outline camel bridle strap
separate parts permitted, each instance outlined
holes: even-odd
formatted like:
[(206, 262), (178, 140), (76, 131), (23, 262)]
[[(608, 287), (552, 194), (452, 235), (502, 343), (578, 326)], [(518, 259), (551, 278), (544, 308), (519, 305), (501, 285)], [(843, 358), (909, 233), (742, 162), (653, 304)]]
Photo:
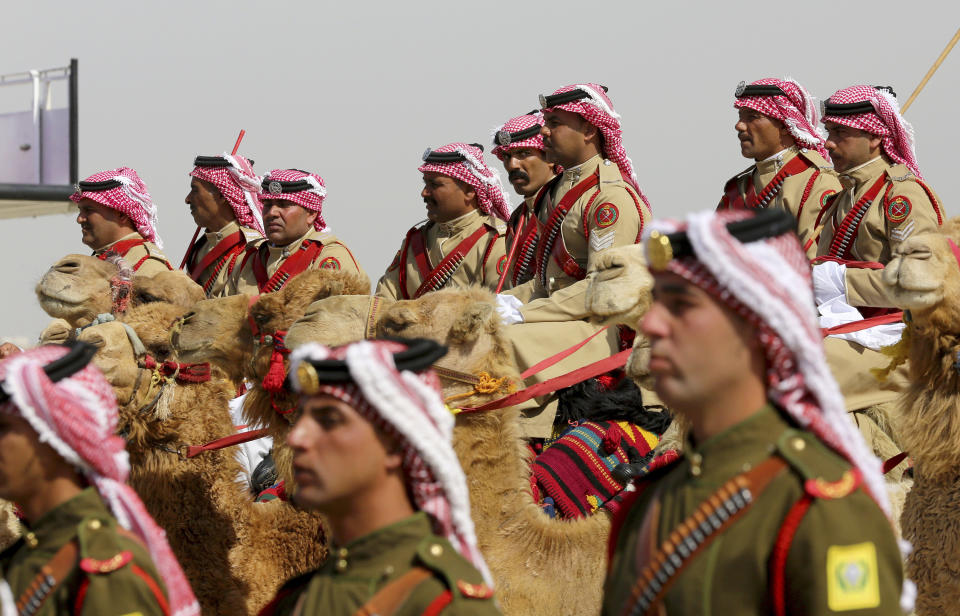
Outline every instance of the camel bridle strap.
[(372, 295), (368, 307), (368, 315), (365, 327), (364, 335), (364, 339), (370, 340), (376, 337), (376, 327), (379, 317), (379, 312), (382, 306), (382, 298), (376, 295)]
[(467, 398), (476, 395), (487, 395), (499, 392), (509, 394), (515, 391), (516, 387), (509, 377), (494, 378), (487, 371), (482, 371), (475, 375), (462, 372), (440, 366), (435, 365), (431, 367), (438, 377), (470, 385), (473, 387), (466, 392), (446, 397), (444, 401), (448, 403), (455, 400)]
[(285, 389), (286, 369), (283, 358), (291, 352), (285, 345), (284, 341), (287, 330), (277, 330), (270, 334), (263, 332), (258, 326), (252, 314), (252, 309), (261, 296), (256, 294), (250, 298), (248, 305), (247, 320), (250, 327), (254, 342), (254, 347), (251, 359), (251, 366), (255, 365), (257, 354), (262, 346), (271, 345), (272, 349), (268, 369), (261, 382), (262, 388), (268, 393), (271, 405), (274, 411), (283, 416), (287, 416), (293, 411), (294, 406), (283, 410), (277, 402), (278, 397)]

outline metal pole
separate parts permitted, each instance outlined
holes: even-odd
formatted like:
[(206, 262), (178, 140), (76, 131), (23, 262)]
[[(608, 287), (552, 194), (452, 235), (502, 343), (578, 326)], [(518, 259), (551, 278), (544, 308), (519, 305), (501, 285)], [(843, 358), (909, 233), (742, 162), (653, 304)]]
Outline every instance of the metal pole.
[(951, 51), (960, 38), (960, 28), (956, 33), (917, 87), (916, 88), (901, 109), (901, 113), (905, 113), (915, 99)]

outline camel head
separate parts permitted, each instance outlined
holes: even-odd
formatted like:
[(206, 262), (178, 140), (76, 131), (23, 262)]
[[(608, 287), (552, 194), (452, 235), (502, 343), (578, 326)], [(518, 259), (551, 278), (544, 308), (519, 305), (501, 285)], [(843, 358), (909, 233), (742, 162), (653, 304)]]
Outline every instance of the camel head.
[(203, 289), (185, 273), (179, 270), (158, 272), (152, 276), (137, 275), (133, 276), (133, 284), (131, 306), (138, 306), (144, 304), (158, 302), (165, 302), (186, 308), (190, 308), (197, 302), (206, 298)]
[[(502, 397), (508, 386), (519, 382), (519, 374), (512, 348), (502, 330), (503, 326), (497, 313), (495, 295), (479, 286), (466, 289), (445, 289), (427, 294), (417, 299), (398, 301), (383, 310), (377, 326), (377, 335), (383, 337), (429, 338), (449, 347), (448, 354), (435, 363), (440, 367), (475, 376), (485, 373), (495, 379), (504, 379), (504, 386), (488, 394), (479, 394), (457, 401), (457, 406), (470, 406)], [(462, 394), (471, 391), (471, 386), (440, 374), (446, 396)]]
[(220, 368), (235, 383), (242, 381), (245, 368), (250, 362), (253, 346), (253, 338), (247, 318), (251, 296), (243, 294), (199, 301), (173, 325), (170, 331), (170, 340), (174, 355), (179, 361), (192, 362), (208, 362)]
[(640, 320), (650, 307), (653, 279), (648, 270), (643, 246), (637, 244), (612, 248), (600, 253), (591, 265), (587, 275), (589, 285), (586, 295), (587, 310), (592, 314), (591, 320), (600, 324), (620, 324), (635, 329)]
[[(331, 347), (343, 345), (364, 338), (369, 322), (374, 334), (380, 314), (393, 302), (389, 299), (358, 295), (342, 295), (321, 299), (309, 305), (303, 316), (291, 325), (285, 339), (286, 346), (292, 350), (308, 342), (317, 342)], [(373, 305), (377, 306), (374, 315), (371, 309)]]
[(954, 218), (947, 222), (940, 232), (924, 233), (909, 237), (894, 248), (891, 259), (883, 270), (883, 282), (896, 305), (902, 309), (910, 311), (912, 319), (919, 325), (928, 324), (944, 333), (960, 334), (960, 263), (949, 244), (948, 239), (960, 246), (960, 218)]
[(138, 305), (128, 310), (121, 319), (125, 323), (131, 326), (139, 337), (147, 352), (160, 361), (171, 359), (173, 354), (173, 347), (171, 341), (171, 331), (179, 320), (189, 311), (189, 307), (163, 301), (157, 301)]
[(71, 254), (62, 258), (49, 268), (35, 288), (36, 294), (42, 309), (52, 317), (64, 319), (73, 327), (80, 327), (88, 324), (95, 319), (98, 314), (111, 312), (112, 306), (111, 279), (119, 272), (116, 265), (89, 255)]
[(92, 326), (80, 332), (77, 339), (94, 345), (98, 350), (92, 361), (99, 368), (113, 388), (120, 407), (135, 406), (136, 391), (138, 387), (138, 359), (126, 327), (121, 322), (113, 321)]

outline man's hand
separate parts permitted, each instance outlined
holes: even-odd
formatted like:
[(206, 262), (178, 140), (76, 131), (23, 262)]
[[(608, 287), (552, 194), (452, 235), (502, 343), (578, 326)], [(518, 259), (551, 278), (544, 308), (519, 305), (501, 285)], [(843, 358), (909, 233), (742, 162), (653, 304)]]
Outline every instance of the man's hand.
[(502, 321), (506, 325), (521, 323), (524, 321), (523, 317), (520, 310), (523, 304), (518, 298), (511, 295), (497, 294), (497, 301), (498, 305), (497, 309)]
[(23, 351), (20, 347), (10, 342), (6, 342), (0, 345), (0, 359), (3, 359)]

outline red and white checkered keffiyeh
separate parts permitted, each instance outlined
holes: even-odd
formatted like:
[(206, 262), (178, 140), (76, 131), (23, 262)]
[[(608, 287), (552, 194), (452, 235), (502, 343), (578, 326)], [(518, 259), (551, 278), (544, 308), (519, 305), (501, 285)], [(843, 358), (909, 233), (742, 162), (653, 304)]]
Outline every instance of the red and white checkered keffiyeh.
[(650, 203), (641, 190), (631, 160), (627, 155), (623, 146), (620, 116), (615, 110), (611, 101), (601, 85), (592, 83), (570, 85), (556, 90), (553, 94), (562, 94), (579, 88), (587, 93), (590, 97), (544, 109), (542, 111), (562, 110), (576, 113), (598, 128), (603, 136), (603, 156), (617, 165), (626, 181), (632, 185), (649, 209)]
[[(263, 191), (261, 199), (281, 199), (293, 202), (309, 210), (317, 212), (317, 216), (314, 223), (314, 227), (318, 232), (327, 229), (322, 213), (322, 206), (327, 194), (324, 181), (321, 176), (295, 169), (274, 169), (263, 176)], [(276, 186), (271, 189), (270, 181), (285, 182), (307, 182), (311, 187), (295, 192), (280, 192)]]
[(408, 489), (416, 508), (429, 514), (436, 534), (449, 540), (458, 552), (479, 570), (487, 583), (492, 586), (492, 577), (478, 548), (471, 514), (466, 479), (452, 446), (453, 415), (443, 402), (439, 380), (432, 370), (419, 373), (397, 370), (392, 355), (407, 348), (400, 343), (387, 341), (362, 341), (333, 349), (314, 343), (302, 345), (292, 353), (290, 374), (294, 376), (294, 386), (300, 388), (295, 376), (300, 361), (334, 359), (346, 361), (353, 383), (339, 384), (321, 384), (319, 391), (337, 398), (350, 405), (376, 426), (398, 440), (404, 451), (403, 469)]
[(727, 231), (727, 223), (752, 216), (751, 212), (708, 212), (690, 214), (685, 224), (668, 220), (654, 221), (646, 236), (654, 230), (664, 233), (685, 230), (697, 256), (672, 259), (666, 268), (704, 290), (732, 309), (757, 328), (760, 341), (766, 353), (768, 398), (804, 428), (809, 430), (859, 469), (869, 493), (889, 517), (890, 507), (879, 460), (872, 454), (855, 425), (847, 416), (843, 397), (826, 361), (814, 301), (809, 264), (794, 233), (742, 244)]
[(216, 167), (196, 166), (188, 175), (211, 183), (218, 189), (231, 206), (240, 225), (256, 230), (260, 235), (264, 234), (262, 219), (262, 205), (258, 198), (261, 188), (261, 180), (254, 172), (250, 162), (246, 157), (224, 153), (220, 155), (230, 166)]
[(133, 169), (125, 167), (103, 171), (85, 178), (83, 182), (119, 181), (122, 186), (102, 191), (81, 191), (78, 184), (77, 190), (69, 197), (71, 201), (79, 203), (82, 199), (86, 198), (127, 215), (135, 225), (137, 231), (143, 238), (156, 244), (160, 248), (164, 247), (158, 232), (157, 208), (153, 202), (146, 185)]
[(501, 145), (498, 137), (502, 133), (510, 134), (545, 125), (541, 111), (513, 118), (495, 129), (492, 136), (495, 146), (490, 153), (499, 158), (507, 151), (520, 148), (531, 148), (543, 151), (544, 149), (542, 136), (539, 131), (532, 136), (518, 141), (511, 141), (505, 145)]
[(43, 370), (44, 366), (65, 355), (68, 350), (60, 346), (44, 346), (14, 355), (0, 362), (0, 379), (11, 401), (0, 405), (0, 411), (21, 417), (27, 421), (43, 442), (51, 446), (58, 454), (84, 474), (99, 493), (120, 525), (137, 535), (145, 544), (167, 588), (172, 615), (177, 616), (199, 615), (200, 609), (193, 592), (167, 542), (165, 534), (148, 513), (136, 492), (125, 483), (130, 469), (124, 440), (114, 434), (118, 419), (118, 411), (113, 390), (100, 371), (92, 363), (67, 378), (52, 382)]
[(862, 130), (882, 138), (881, 145), (887, 156), (894, 161), (906, 165), (918, 179), (923, 179), (918, 166), (915, 149), (914, 128), (901, 116), (899, 104), (894, 96), (888, 92), (868, 85), (855, 85), (838, 91), (828, 98), (828, 102), (834, 104), (845, 104), (869, 101), (874, 108), (874, 112), (851, 115), (825, 115), (822, 122), (831, 122), (848, 126)]
[(503, 220), (509, 220), (511, 208), (499, 175), (497, 171), (488, 167), (484, 161), (482, 150), (472, 145), (456, 142), (431, 150), (432, 152), (441, 153), (459, 152), (466, 160), (453, 163), (425, 163), (418, 168), (421, 173), (434, 172), (460, 180), (475, 188), (479, 209), (486, 214), (491, 214)]
[(817, 99), (809, 94), (799, 83), (788, 77), (782, 79), (766, 78), (755, 81), (749, 85), (772, 85), (780, 88), (787, 96), (751, 96), (737, 97), (734, 104), (736, 108), (747, 107), (769, 117), (783, 122), (800, 147), (813, 148), (827, 160), (831, 160), (828, 152), (824, 146), (825, 134), (819, 124), (819, 105)]

